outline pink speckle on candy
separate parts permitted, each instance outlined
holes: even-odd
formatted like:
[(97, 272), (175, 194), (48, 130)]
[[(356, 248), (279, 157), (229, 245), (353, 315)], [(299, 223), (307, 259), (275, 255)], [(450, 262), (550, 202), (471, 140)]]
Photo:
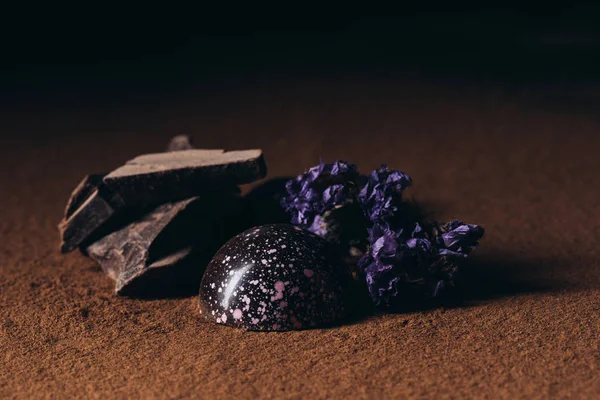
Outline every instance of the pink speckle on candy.
[(271, 301), (275, 301), (279, 300), (283, 298), (283, 292), (277, 292), (277, 294), (276, 295), (271, 297)]
[(233, 318), (236, 320), (238, 320), (242, 318), (242, 311), (239, 309), (235, 309), (233, 312)]
[(277, 281), (274, 286), (276, 291), (277, 291), (276, 295), (271, 297), (271, 301), (274, 301), (279, 300), (283, 298), (283, 291), (285, 288), (285, 284), (281, 281)]
[(309, 278), (313, 277), (314, 271), (310, 269), (304, 269), (304, 274)]

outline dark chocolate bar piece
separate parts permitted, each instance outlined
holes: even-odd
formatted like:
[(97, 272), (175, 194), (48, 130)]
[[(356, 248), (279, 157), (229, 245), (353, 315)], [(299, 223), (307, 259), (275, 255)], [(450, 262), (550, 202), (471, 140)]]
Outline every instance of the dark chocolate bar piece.
[(64, 214), (65, 219), (68, 219), (82, 204), (86, 200), (93, 194), (101, 183), (103, 178), (104, 178), (105, 174), (92, 174), (86, 176), (79, 184), (74, 190), (66, 206)]
[(100, 227), (108, 221), (116, 212), (114, 208), (105, 199), (101, 197), (96, 187), (79, 207), (73, 211), (59, 223), (58, 227), (62, 240), (60, 247), (61, 252), (65, 253), (73, 250)]
[(165, 291), (184, 293), (186, 288), (197, 291), (203, 270), (212, 255), (227, 239), (232, 233), (227, 231), (231, 225), (226, 222), (230, 216), (230, 212), (239, 200), (239, 191), (235, 189), (215, 195), (195, 197), (180, 201), (162, 204), (153, 209), (134, 221), (92, 243), (85, 249), (90, 258), (99, 263), (104, 271), (116, 281), (115, 292), (121, 295), (139, 296), (154, 295), (164, 295)]
[(235, 151), (191, 149), (173, 152), (150, 154), (139, 156), (129, 161), (123, 166), (105, 176), (103, 182), (109, 190), (118, 195), (125, 205), (135, 205), (154, 202), (159, 203), (190, 197), (200, 194), (213, 187), (217, 187), (229, 184), (243, 184), (252, 182), (265, 176), (266, 168), (261, 150), (251, 150)]
[[(74, 191), (68, 203), (64, 218), (59, 225), (59, 229), (62, 241), (60, 248), (63, 253), (71, 251), (81, 245), (102, 226), (119, 214), (123, 209), (172, 202), (204, 194), (208, 195), (214, 191), (220, 192), (224, 188), (239, 184), (248, 183), (264, 177), (267, 171), (261, 150), (250, 150), (226, 152), (222, 150), (193, 150), (189, 149), (139, 156), (107, 175), (91, 175), (85, 178)], [(177, 148), (181, 143), (177, 145), (172, 141), (168, 148)]]

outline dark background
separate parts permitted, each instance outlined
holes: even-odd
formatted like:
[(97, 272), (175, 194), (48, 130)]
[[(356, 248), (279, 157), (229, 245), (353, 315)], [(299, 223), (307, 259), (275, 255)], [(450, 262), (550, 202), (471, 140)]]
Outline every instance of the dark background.
[(2, 98), (9, 104), (45, 99), (118, 98), (124, 96), (145, 96), (149, 93), (193, 90), (212, 85), (220, 90), (262, 77), (319, 76), (346, 74), (377, 76), (411, 73), (429, 78), (494, 80), (514, 84), (529, 82), (584, 82), (598, 78), (598, 51), (600, 47), (600, 7), (572, 2), (568, 7), (511, 6), (474, 8), (457, 5), (451, 10), (438, 9), (435, 5), (407, 8), (397, 11), (366, 9), (316, 9), (288, 8), (243, 9), (233, 4), (227, 8), (182, 9), (173, 7), (47, 6), (31, 5), (31, 9), (4, 10), (1, 32), (2, 65), (0, 79)]

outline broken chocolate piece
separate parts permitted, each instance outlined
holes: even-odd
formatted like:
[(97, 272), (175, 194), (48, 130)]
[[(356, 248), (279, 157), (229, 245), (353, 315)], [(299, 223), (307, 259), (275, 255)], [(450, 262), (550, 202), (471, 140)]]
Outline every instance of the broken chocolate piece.
[(240, 192), (234, 189), (217, 195), (190, 198), (177, 202), (166, 203), (158, 206), (133, 222), (103, 237), (85, 248), (89, 257), (99, 263), (104, 271), (116, 281), (115, 293), (129, 296), (164, 295), (164, 291), (184, 293), (186, 288), (197, 290), (204, 268), (216, 250), (227, 240), (231, 233), (227, 231), (228, 223), (224, 223), (231, 208), (236, 205)]
[(123, 166), (104, 177), (103, 182), (108, 188), (119, 196), (126, 205), (134, 205), (152, 202), (160, 203), (189, 197), (205, 192), (208, 187), (217, 187), (226, 184), (241, 184), (248, 183), (265, 176), (266, 170), (261, 150), (250, 150), (225, 152), (224, 150), (202, 150), (198, 149), (164, 153), (150, 154), (139, 156), (129, 161)]
[(261, 150), (251, 150), (226, 152), (222, 150), (181, 150), (173, 152), (143, 155), (131, 160), (121, 167), (107, 175), (92, 175), (83, 180), (73, 193), (67, 207), (65, 218), (58, 226), (62, 238), (61, 249), (62, 253), (74, 250), (79, 246), (103, 225), (118, 214), (125, 208), (153, 205), (180, 200), (203, 194), (208, 195), (212, 191), (221, 191), (224, 187), (251, 182), (265, 176), (266, 168)]
[(193, 149), (190, 137), (186, 135), (179, 135), (172, 138), (167, 148), (167, 152), (178, 151)]
[(103, 174), (92, 174), (86, 176), (79, 184), (74, 190), (66, 206), (64, 216), (66, 220), (73, 214), (75, 210), (79, 208), (86, 199), (88, 199), (101, 183), (105, 175)]
[(61, 221), (58, 227), (62, 240), (60, 248), (61, 252), (65, 253), (73, 250), (88, 237), (99, 227), (109, 220), (115, 213), (115, 209), (104, 199), (100, 195), (98, 189), (94, 189), (92, 193), (80, 206), (67, 217)]

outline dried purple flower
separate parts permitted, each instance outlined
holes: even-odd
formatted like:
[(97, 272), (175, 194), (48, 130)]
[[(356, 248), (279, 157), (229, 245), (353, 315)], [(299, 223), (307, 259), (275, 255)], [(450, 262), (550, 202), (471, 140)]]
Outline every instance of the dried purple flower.
[(452, 286), (458, 269), (457, 258), (464, 258), (477, 244), (485, 231), (480, 226), (464, 224), (460, 221), (453, 221), (438, 228), (435, 223), (423, 225), (413, 221), (413, 228), (396, 231), (388, 229), (382, 230), (381, 226), (375, 225), (370, 234), (371, 247), (359, 262), (358, 266), (363, 271), (369, 291), (374, 302), (379, 305), (393, 307), (401, 303), (402, 299), (411, 298), (413, 299), (439, 297), (447, 287)]
[(292, 215), (292, 223), (303, 227), (337, 244), (343, 244), (343, 250), (358, 249), (358, 270), (365, 280), (372, 298), (377, 305), (393, 307), (402, 304), (402, 300), (438, 297), (449, 287), (453, 285), (459, 261), (467, 256), (477, 245), (484, 232), (481, 227), (456, 220), (441, 225), (426, 222), (416, 207), (403, 199), (403, 191), (412, 184), (411, 178), (406, 174), (383, 165), (366, 177), (359, 176), (355, 166), (341, 160), (331, 164), (320, 163), (286, 184), (287, 194), (282, 200), (282, 206)]
[(360, 192), (359, 197), (366, 217), (375, 224), (380, 224), (389, 228), (400, 215), (399, 210), (402, 205), (402, 192), (412, 184), (411, 177), (402, 172), (395, 170), (388, 170), (387, 165), (382, 165), (380, 169), (372, 171), (368, 178), (367, 182)]
[(484, 229), (479, 226), (470, 224), (466, 224), (458, 220), (454, 220), (445, 224), (440, 227), (440, 233), (436, 239), (440, 254), (448, 256), (465, 257), (475, 248), (478, 246), (478, 242), (484, 234)]
[(323, 226), (324, 221), (323, 214), (338, 207), (355, 202), (358, 190), (357, 182), (359, 175), (355, 165), (341, 161), (337, 161), (331, 164), (325, 164), (321, 160), (320, 164), (309, 169), (303, 174), (299, 175), (296, 179), (288, 181), (286, 185), (287, 196), (282, 199), (282, 205), (287, 212), (291, 214), (293, 223), (320, 235), (324, 236), (327, 228)]
[[(417, 285), (422, 286), (428, 283), (426, 274), (427, 270), (425, 262), (430, 258), (432, 246), (428, 239), (419, 237), (412, 237), (412, 233), (406, 234), (406, 230), (396, 231), (389, 229), (382, 230), (381, 225), (375, 225), (370, 234), (371, 247), (359, 262), (358, 267), (363, 271), (369, 291), (374, 302), (380, 306), (391, 305), (395, 299), (408, 294), (408, 290), (413, 290)], [(418, 233), (419, 229), (412, 230)]]

